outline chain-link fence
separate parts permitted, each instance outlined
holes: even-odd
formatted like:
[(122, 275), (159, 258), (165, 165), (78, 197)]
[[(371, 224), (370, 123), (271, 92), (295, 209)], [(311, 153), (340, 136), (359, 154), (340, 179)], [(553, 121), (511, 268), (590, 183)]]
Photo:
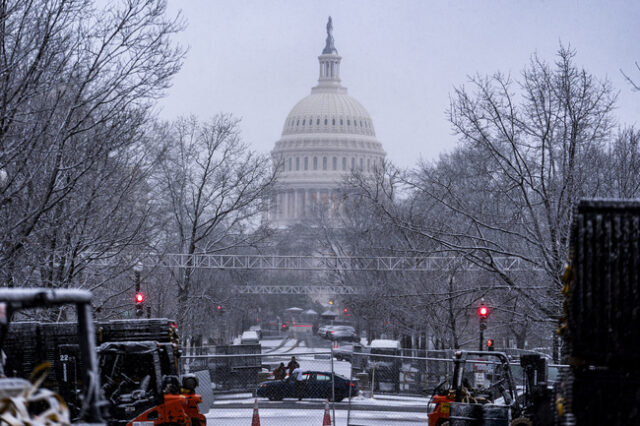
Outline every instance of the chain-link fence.
[[(213, 394), (213, 402), (206, 413), (211, 425), (250, 425), (254, 416), (258, 415), (262, 425), (322, 425), (326, 414), (337, 425), (361, 425), (426, 424), (429, 401), (437, 386), (452, 380), (454, 367), (454, 351), (425, 351), (400, 349), (392, 346), (367, 348), (357, 345), (316, 349), (307, 347), (294, 338), (285, 345), (264, 349), (259, 345), (218, 346), (201, 350), (200, 354), (182, 356), (182, 371), (206, 373), (211, 380), (210, 386)], [(470, 361), (471, 368), (468, 377), (472, 386), (481, 387), (493, 376), (492, 367)], [(518, 354), (512, 354), (511, 369), (515, 387), (522, 390), (524, 386), (524, 372), (518, 363)], [(301, 373), (299, 382), (291, 373), (298, 365)], [(549, 371), (549, 381), (554, 382), (556, 374), (553, 366)]]

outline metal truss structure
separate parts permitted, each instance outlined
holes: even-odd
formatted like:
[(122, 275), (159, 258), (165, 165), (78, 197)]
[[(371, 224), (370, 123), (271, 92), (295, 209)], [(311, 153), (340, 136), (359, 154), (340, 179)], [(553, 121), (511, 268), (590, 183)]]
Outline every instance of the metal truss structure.
[[(409, 257), (405, 256), (355, 257), (318, 255), (308, 256), (253, 255), (228, 255), (206, 254), (187, 255), (183, 254), (145, 254), (134, 259), (106, 254), (86, 253), (85, 262), (94, 266), (107, 267), (132, 265), (140, 263), (146, 268), (184, 268), (230, 270), (314, 271), (338, 273), (375, 271), (398, 272), (445, 272), (453, 270), (476, 271), (483, 270), (482, 267), (470, 261), (456, 257)], [(362, 290), (356, 287), (337, 285), (272, 285), (250, 284), (233, 286), (233, 291), (237, 294), (295, 294), (318, 295), (338, 295), (357, 294)], [(539, 271), (540, 268), (520, 258), (514, 257), (497, 257), (493, 259), (496, 267), (503, 271)]]
[[(455, 257), (418, 257), (396, 256), (363, 257), (327, 256), (316, 255), (312, 256), (247, 255), (226, 255), (204, 254), (189, 255), (181, 254), (147, 254), (138, 259), (146, 267), (159, 267), (232, 270), (281, 270), (326, 271), (395, 271), (410, 272), (447, 271), (456, 268), (468, 271), (482, 270), (483, 268), (472, 262)], [(519, 257), (495, 257), (493, 260), (497, 268), (504, 271), (530, 271), (540, 269)], [(123, 262), (115, 257), (97, 257), (90, 261), (96, 266), (112, 266)]]
[(358, 288), (350, 286), (334, 285), (245, 285), (233, 287), (233, 291), (238, 294), (295, 294), (318, 295), (335, 295), (356, 294), (360, 293)]

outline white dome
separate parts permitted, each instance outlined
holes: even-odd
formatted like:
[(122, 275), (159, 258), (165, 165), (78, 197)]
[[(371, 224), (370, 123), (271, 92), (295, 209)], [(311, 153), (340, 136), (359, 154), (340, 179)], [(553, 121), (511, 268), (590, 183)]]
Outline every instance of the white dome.
[(338, 218), (342, 213), (343, 205), (338, 194), (345, 178), (356, 169), (368, 175), (383, 164), (385, 153), (376, 136), (370, 115), (358, 101), (347, 94), (347, 89), (340, 84), (340, 57), (333, 43), (331, 19), (327, 25), (327, 38), (325, 48), (319, 58), (320, 72), (318, 82), (309, 95), (300, 100), (290, 111), (285, 121), (281, 136), (271, 153), (274, 163), (279, 169), (278, 183), (269, 205), (269, 222), (275, 226), (280, 227), (304, 222), (326, 208), (329, 219)]
[(283, 128), (282, 135), (317, 133), (342, 133), (375, 136), (372, 120), (364, 107), (355, 99), (347, 94), (345, 90), (319, 90), (315, 88), (313, 92), (295, 105), (286, 118)]

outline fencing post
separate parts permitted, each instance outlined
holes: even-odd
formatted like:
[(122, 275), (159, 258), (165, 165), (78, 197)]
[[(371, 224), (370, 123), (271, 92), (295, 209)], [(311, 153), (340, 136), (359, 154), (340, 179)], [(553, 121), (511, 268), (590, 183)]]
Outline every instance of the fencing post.
[(330, 355), (331, 359), (331, 369), (332, 391), (332, 399), (331, 403), (332, 409), (332, 418), (333, 426), (335, 426), (336, 422), (335, 411), (335, 382), (334, 361), (334, 352), (333, 345), (331, 345), (331, 351)]
[[(348, 426), (350, 423), (351, 400), (352, 396), (352, 387), (351, 385), (349, 387), (348, 400), (347, 425)], [(350, 379), (349, 379), (351, 384), (353, 383), (353, 364), (355, 360), (356, 354), (354, 350), (352, 350), (350, 361)]]
[(374, 399), (375, 380), (376, 364), (374, 363), (372, 363), (372, 369), (371, 388), (371, 398)]

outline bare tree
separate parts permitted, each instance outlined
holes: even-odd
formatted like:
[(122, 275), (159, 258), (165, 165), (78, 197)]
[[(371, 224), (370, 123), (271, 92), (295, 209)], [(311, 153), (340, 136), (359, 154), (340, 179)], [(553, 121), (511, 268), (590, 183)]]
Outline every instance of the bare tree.
[[(632, 77), (627, 74), (621, 69), (620, 70), (621, 74), (623, 75), (626, 81), (630, 84), (634, 91), (640, 91), (640, 86)], [(637, 62), (635, 62), (635, 65), (638, 71), (640, 71), (640, 64)]]
[[(473, 93), (464, 88), (456, 89), (449, 114), (452, 125), (464, 144), (464, 152), (458, 151), (456, 159), (445, 157), (435, 168), (424, 165), (409, 182), (418, 195), (439, 203), (460, 220), (452, 227), (444, 223), (437, 231), (424, 229), (446, 247), (496, 274), (507, 284), (516, 290), (520, 285), (509, 272), (499, 268), (495, 256), (514, 256), (546, 272), (548, 287), (546, 294), (522, 293), (540, 314), (540, 318), (554, 318), (559, 312), (562, 268), (567, 256), (569, 225), (575, 203), (580, 197), (598, 195), (598, 186), (593, 184), (592, 160), (610, 137), (615, 96), (608, 82), (601, 82), (574, 64), (575, 51), (561, 47), (554, 68), (534, 55), (529, 67), (524, 70), (518, 83), (499, 73), (490, 78), (476, 77), (471, 79)], [(459, 169), (455, 181), (440, 169), (454, 170)], [(463, 157), (467, 160), (463, 164), (458, 161)]]
[[(11, 286), (34, 282), (27, 259), (45, 260), (42, 251), (57, 252), (62, 242), (65, 246), (60, 257), (67, 260), (62, 267), (50, 257), (50, 268), (37, 276), (51, 285), (69, 285), (80, 252), (120, 249), (138, 236), (141, 223), (117, 223), (121, 214), (130, 216), (134, 189), (141, 182), (139, 141), (148, 122), (153, 102), (169, 84), (170, 78), (179, 70), (183, 51), (172, 44), (169, 38), (182, 27), (179, 21), (165, 18), (165, 2), (161, 0), (131, 0), (97, 9), (93, 1), (37, 0), (0, 2), (0, 169), (7, 176), (0, 192), (2, 218), (0, 263), (3, 281)], [(109, 240), (105, 237), (117, 227), (119, 235)]]
[(619, 131), (610, 149), (609, 157), (609, 161), (603, 168), (607, 176), (607, 193), (614, 197), (625, 198), (637, 198), (640, 194), (640, 131), (632, 127), (628, 127)]
[[(194, 118), (180, 119), (174, 123), (168, 136), (166, 152), (157, 180), (158, 198), (162, 200), (168, 226), (165, 240), (173, 251), (187, 255), (223, 252), (252, 245), (264, 238), (268, 234), (260, 222), (260, 215), (264, 209), (264, 202), (275, 181), (276, 175), (268, 157), (255, 154), (240, 140), (237, 127), (238, 121), (226, 115), (218, 115), (208, 122), (200, 123)], [(186, 265), (178, 270), (174, 276), (177, 287), (177, 318), (184, 324), (198, 300), (193, 292), (194, 271), (192, 258), (188, 258)]]

